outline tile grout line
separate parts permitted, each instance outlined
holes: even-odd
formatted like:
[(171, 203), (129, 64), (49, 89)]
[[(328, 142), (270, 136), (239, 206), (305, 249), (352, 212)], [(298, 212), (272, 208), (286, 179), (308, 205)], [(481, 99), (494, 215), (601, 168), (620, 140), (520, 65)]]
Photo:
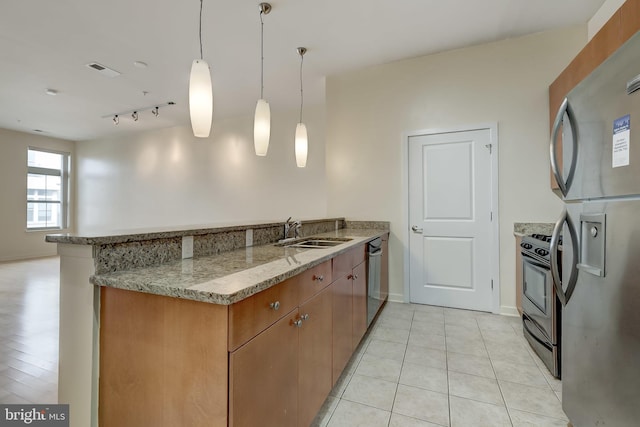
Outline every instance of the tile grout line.
[(508, 419), (512, 427), (513, 425), (513, 420), (511, 416), (511, 413), (507, 404), (505, 396), (499, 381), (497, 373), (495, 369), (494, 364), (488, 349), (487, 344), (485, 340), (485, 335), (482, 330), (478, 325), (482, 339), (482, 341), (488, 356), (489, 356), (489, 362), (493, 371), (498, 389), (500, 392), (502, 399), (504, 403), (504, 407), (507, 413)]

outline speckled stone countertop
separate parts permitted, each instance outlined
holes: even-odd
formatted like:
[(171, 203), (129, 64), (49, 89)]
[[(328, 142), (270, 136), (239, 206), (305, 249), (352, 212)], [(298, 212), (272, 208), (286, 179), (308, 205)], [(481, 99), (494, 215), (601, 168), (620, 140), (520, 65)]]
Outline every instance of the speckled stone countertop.
[(232, 304), (279, 283), (354, 247), (385, 234), (389, 231), (378, 229), (341, 229), (335, 231), (318, 234), (313, 237), (340, 238), (348, 238), (353, 239), (336, 246), (318, 249), (286, 248), (272, 244), (250, 247), (199, 258), (178, 260), (155, 266), (95, 275), (90, 278), (90, 282), (96, 285), (225, 305)]
[(514, 234), (522, 236), (534, 234), (540, 234), (551, 235), (554, 227), (554, 223), (514, 223)]
[[(247, 229), (255, 229), (275, 227), (282, 227), (283, 221), (278, 222), (262, 222), (245, 225), (232, 224), (228, 225), (224, 224), (218, 224), (177, 228), (173, 227), (164, 229), (160, 228), (111, 231), (102, 233), (93, 231), (92, 232), (75, 234), (50, 234), (45, 237), (46, 242), (85, 245), (96, 245), (113, 244), (129, 242), (145, 241), (155, 239), (167, 239), (186, 236), (195, 236), (212, 233), (212, 232), (219, 233), (237, 231), (243, 231)], [(329, 218), (320, 220), (324, 222), (337, 221), (341, 221), (345, 218)], [(316, 222), (319, 220), (312, 220), (309, 222)], [(305, 220), (304, 224), (310, 223)]]

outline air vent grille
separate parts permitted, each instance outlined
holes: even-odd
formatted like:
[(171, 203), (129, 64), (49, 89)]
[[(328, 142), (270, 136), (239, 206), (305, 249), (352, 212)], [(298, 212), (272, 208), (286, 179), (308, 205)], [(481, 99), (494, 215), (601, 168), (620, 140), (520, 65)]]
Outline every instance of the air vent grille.
[(101, 74), (108, 77), (115, 77), (121, 75), (121, 73), (117, 71), (106, 66), (96, 62), (91, 62), (93, 63), (86, 64), (87, 67), (94, 70), (98, 71)]

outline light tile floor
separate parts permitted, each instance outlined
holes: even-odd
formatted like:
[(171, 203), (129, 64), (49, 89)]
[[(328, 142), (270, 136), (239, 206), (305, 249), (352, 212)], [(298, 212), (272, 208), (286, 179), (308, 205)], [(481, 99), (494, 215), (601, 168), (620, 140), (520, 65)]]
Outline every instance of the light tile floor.
[[(314, 423), (319, 426), (381, 426), (402, 427), (425, 426), (567, 426), (567, 421), (560, 404), (561, 383), (552, 377), (524, 340), (519, 319), (476, 312), (421, 305), (388, 303), (360, 345)], [(0, 263), (0, 403), (52, 403), (57, 401), (58, 322), (59, 259), (55, 257), (21, 262)]]
[(561, 382), (553, 378), (541, 361), (533, 352), (523, 336), (519, 318), (424, 305), (388, 303), (360, 345), (314, 422), (315, 426), (368, 426), (414, 427), (421, 426), (486, 427), (509, 426), (567, 426), (567, 419), (561, 407)]

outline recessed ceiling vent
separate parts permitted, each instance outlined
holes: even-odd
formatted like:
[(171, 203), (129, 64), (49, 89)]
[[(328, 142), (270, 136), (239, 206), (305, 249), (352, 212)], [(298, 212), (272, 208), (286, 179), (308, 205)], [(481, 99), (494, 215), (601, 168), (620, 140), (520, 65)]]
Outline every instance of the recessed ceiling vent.
[(98, 71), (101, 74), (108, 77), (115, 77), (121, 75), (121, 73), (117, 71), (106, 66), (96, 62), (91, 62), (93, 63), (86, 64), (87, 67), (94, 70)]

